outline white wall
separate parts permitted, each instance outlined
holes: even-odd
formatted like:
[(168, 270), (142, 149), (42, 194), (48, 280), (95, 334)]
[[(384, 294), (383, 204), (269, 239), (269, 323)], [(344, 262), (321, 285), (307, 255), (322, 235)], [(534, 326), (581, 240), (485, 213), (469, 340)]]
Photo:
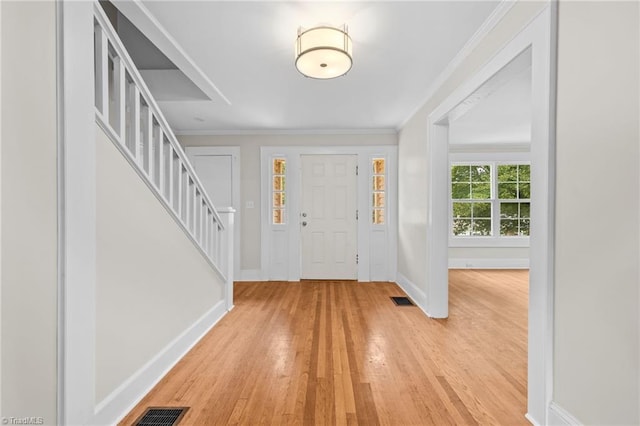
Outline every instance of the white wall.
[(398, 265), (399, 273), (426, 295), (428, 286), (424, 264), (427, 257), (427, 204), (428, 196), (426, 189), (429, 174), (427, 155), (428, 140), (427, 133), (427, 117), (435, 108), (461, 84), (490, 59), (504, 44), (510, 40), (533, 18), (540, 12), (546, 3), (540, 2), (517, 2), (496, 26), (462, 62), (445, 82), (402, 128), (399, 134), (399, 222)]
[(449, 268), (527, 268), (529, 259), (529, 247), (448, 247)]
[[(241, 208), (239, 212), (241, 231), (241, 253), (240, 270), (260, 270), (261, 256), (260, 249), (261, 245), (260, 170), (260, 146), (342, 146), (375, 145), (397, 145), (397, 138), (396, 134), (340, 135), (321, 134), (307, 135), (285, 134), (275, 135), (212, 135), (202, 136), (182, 135), (177, 137), (183, 146), (241, 146)], [(255, 208), (246, 208), (246, 201), (253, 201)]]
[(54, 2), (2, 2), (1, 44), (2, 84), (1, 113), (2, 119), (1, 148), (1, 243), (2, 265), (1, 276), (2, 402), (2, 418), (29, 416), (41, 417), (46, 424), (56, 424), (56, 385), (57, 271), (56, 126), (56, 7)]
[(559, 7), (558, 86), (557, 111), (557, 190), (554, 379), (554, 401), (583, 424), (640, 424), (639, 403), (639, 323), (638, 319), (639, 253), (639, 182), (640, 14), (638, 2), (561, 2)]
[(169, 214), (101, 129), (97, 128), (96, 152), (97, 164), (97, 216), (96, 225), (97, 249), (96, 328), (96, 403), (101, 401), (150, 361), (223, 299), (223, 282)]

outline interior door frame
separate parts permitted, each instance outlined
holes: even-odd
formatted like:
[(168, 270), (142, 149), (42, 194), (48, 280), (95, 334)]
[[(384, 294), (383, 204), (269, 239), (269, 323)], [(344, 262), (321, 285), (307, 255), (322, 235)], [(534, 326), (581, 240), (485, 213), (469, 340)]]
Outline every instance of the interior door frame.
[(186, 146), (185, 152), (190, 162), (194, 165), (193, 157), (199, 155), (224, 156), (231, 156), (232, 160), (232, 206), (213, 206), (217, 209), (219, 208), (232, 207), (235, 209), (234, 220), (234, 274), (235, 279), (240, 276), (241, 250), (241, 228), (242, 214), (240, 177), (241, 173), (240, 169), (241, 165), (241, 150), (239, 146)]
[(557, 4), (552, 2), (548, 5), (486, 64), (439, 105), (427, 119), (429, 175), (427, 184), (429, 197), (428, 204), (426, 273), (428, 285), (426, 309), (428, 315), (437, 318), (448, 317), (448, 226), (441, 226), (448, 223), (449, 190), (448, 185), (448, 114), (489, 79), (526, 49), (531, 48), (532, 62), (532, 106), (531, 177), (532, 181), (531, 208), (530, 265), (528, 343), (528, 406), (527, 419), (534, 424), (548, 424), (553, 393), (553, 322), (555, 211), (555, 100), (557, 24)]
[[(397, 145), (385, 145), (371, 146), (364, 145), (360, 146), (261, 146), (261, 280), (299, 281), (301, 276), (300, 232), (299, 220), (300, 216), (301, 155), (356, 155), (359, 172), (357, 183), (358, 199), (357, 206), (359, 213), (357, 243), (358, 241), (358, 281), (370, 282), (370, 244), (371, 228), (367, 216), (369, 211), (368, 198), (369, 181), (368, 164), (372, 157), (385, 156), (389, 166), (388, 181), (387, 234), (388, 280), (394, 282), (397, 270)], [(286, 225), (282, 227), (282, 246), (286, 253), (287, 264), (285, 268), (275, 274), (270, 261), (270, 253), (274, 238), (273, 227), (271, 222), (270, 199), (271, 194), (270, 183), (270, 160), (275, 157), (287, 158), (287, 204), (285, 208), (289, 219)]]

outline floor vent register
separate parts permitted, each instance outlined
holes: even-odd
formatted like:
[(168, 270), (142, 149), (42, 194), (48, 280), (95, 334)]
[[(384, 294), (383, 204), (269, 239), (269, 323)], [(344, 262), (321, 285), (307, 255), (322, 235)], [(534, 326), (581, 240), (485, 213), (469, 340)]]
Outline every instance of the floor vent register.
[(414, 306), (414, 305), (411, 300), (407, 297), (391, 297), (391, 298), (395, 304), (395, 305), (400, 306)]
[(178, 424), (188, 409), (188, 407), (149, 407), (134, 424), (136, 426), (174, 426)]

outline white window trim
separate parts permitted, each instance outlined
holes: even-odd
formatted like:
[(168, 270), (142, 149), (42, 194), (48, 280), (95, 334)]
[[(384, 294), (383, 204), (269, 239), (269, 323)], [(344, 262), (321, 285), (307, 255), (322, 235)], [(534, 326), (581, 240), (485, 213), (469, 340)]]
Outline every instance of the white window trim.
[[(499, 200), (497, 197), (497, 179), (495, 175), (497, 165), (510, 164), (530, 164), (530, 156), (528, 152), (492, 152), (474, 153), (466, 152), (464, 153), (452, 153), (449, 155), (448, 200), (449, 221), (448, 222), (449, 247), (472, 247), (476, 248), (485, 247), (529, 247), (529, 237), (513, 237), (501, 236), (496, 233), (499, 225)], [(492, 228), (495, 235), (489, 236), (454, 236), (452, 231), (453, 227), (452, 208), (453, 201), (451, 197), (451, 175), (450, 170), (452, 165), (464, 165), (466, 164), (490, 165), (492, 169), (491, 183), (492, 189), (492, 198), (485, 201), (491, 203), (492, 207)]]

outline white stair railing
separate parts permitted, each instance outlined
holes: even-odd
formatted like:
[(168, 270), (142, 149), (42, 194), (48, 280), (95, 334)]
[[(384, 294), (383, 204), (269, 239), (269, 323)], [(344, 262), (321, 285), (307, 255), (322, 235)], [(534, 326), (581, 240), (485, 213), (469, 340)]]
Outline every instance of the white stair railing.
[(228, 246), (223, 245), (224, 225), (175, 136), (110, 22), (100, 5), (96, 2), (94, 6), (95, 99), (96, 121), (107, 133), (149, 187), (224, 280), (231, 275), (226, 262)]

